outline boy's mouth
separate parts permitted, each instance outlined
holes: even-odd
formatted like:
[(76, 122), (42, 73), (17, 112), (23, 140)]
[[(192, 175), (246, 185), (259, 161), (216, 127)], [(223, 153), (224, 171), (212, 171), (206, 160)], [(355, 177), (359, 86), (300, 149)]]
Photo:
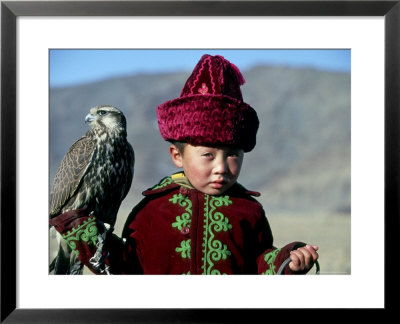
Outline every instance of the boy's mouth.
[(211, 187), (215, 189), (219, 189), (223, 187), (227, 182), (228, 181), (222, 180), (218, 180), (216, 181), (212, 181), (210, 185), (211, 185)]

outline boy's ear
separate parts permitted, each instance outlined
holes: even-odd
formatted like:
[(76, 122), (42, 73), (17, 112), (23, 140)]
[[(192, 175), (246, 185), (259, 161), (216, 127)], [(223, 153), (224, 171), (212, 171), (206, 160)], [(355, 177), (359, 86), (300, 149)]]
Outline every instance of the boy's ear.
[(182, 155), (179, 150), (176, 146), (172, 144), (169, 148), (169, 152), (171, 156), (173, 162), (178, 168), (182, 168), (183, 166), (182, 159)]

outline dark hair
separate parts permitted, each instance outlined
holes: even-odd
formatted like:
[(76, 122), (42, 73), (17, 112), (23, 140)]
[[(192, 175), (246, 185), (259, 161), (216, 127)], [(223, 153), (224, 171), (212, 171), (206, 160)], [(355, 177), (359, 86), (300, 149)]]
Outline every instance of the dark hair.
[(184, 150), (184, 147), (188, 144), (185, 142), (183, 142), (171, 140), (169, 141), (173, 146), (174, 144), (177, 148), (179, 152), (179, 153), (183, 154)]

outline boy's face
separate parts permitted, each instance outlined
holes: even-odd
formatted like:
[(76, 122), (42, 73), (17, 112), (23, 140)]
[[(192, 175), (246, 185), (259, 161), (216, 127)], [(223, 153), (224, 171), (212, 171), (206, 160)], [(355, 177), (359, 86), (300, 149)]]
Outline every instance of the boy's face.
[(186, 176), (194, 187), (201, 192), (212, 195), (220, 195), (232, 186), (236, 182), (240, 172), (243, 160), (244, 154), (243, 150), (230, 147), (220, 147), (194, 146), (186, 143), (182, 154), (173, 144), (170, 148), (170, 154), (175, 165), (179, 168), (183, 168)]

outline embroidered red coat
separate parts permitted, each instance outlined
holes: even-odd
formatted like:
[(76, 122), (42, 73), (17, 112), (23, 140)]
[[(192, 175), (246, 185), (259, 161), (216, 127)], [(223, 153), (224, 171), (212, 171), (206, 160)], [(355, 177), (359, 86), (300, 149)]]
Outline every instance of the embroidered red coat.
[[(258, 193), (248, 191), (237, 183), (221, 196), (211, 196), (174, 182), (173, 177), (167, 177), (154, 187), (144, 192), (145, 198), (133, 209), (128, 218), (121, 239), (113, 234), (107, 236), (104, 253), (111, 274), (275, 274), (281, 265), (289, 256), (290, 251), (304, 244), (299, 242), (293, 242), (280, 249), (274, 248), (271, 230), (261, 204), (252, 197)], [(84, 264), (91, 268), (89, 260), (94, 254), (98, 237), (95, 215), (87, 215), (89, 211), (83, 209), (67, 213), (56, 217), (50, 221), (67, 241)], [(290, 271), (286, 268), (284, 273), (289, 275)]]

